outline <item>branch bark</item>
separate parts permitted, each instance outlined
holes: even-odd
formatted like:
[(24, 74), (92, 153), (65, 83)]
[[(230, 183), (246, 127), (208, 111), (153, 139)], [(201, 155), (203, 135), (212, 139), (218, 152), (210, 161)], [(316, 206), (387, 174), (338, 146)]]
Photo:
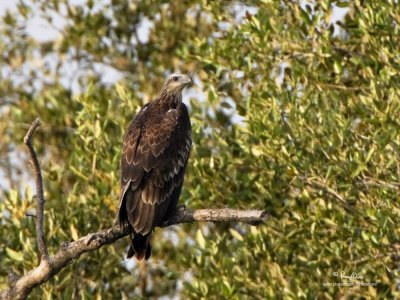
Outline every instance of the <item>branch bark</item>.
[[(56, 254), (50, 258), (49, 262), (42, 260), (39, 266), (13, 282), (8, 289), (0, 292), (0, 299), (25, 299), (29, 294), (33, 288), (45, 282), (58, 273), (73, 260), (79, 258), (83, 253), (94, 251), (105, 245), (113, 243), (119, 239), (129, 234), (129, 227), (120, 228), (118, 225), (111, 228), (94, 233), (91, 233), (73, 242), (64, 242)], [(208, 209), (190, 210), (185, 208), (181, 208), (169, 219), (162, 224), (163, 227), (179, 224), (197, 222), (242, 222), (250, 224), (260, 224), (266, 221), (269, 216), (263, 210), (255, 210), (217, 209)]]
[(32, 144), (32, 137), (35, 131), (41, 124), (40, 120), (38, 117), (31, 125), (27, 133), (24, 138), (24, 144), (28, 147), (31, 160), (34, 170), (36, 182), (37, 195), (36, 200), (37, 200), (36, 217), (35, 221), (36, 223), (36, 236), (39, 252), (41, 256), (41, 260), (49, 261), (49, 256), (44, 233), (44, 228), (43, 224), (44, 220), (44, 205), (45, 201), (44, 197), (42, 176), (40, 166), (38, 161), (36, 152)]
[[(28, 147), (35, 173), (37, 193), (36, 231), (38, 247), (41, 257), (39, 266), (23, 275), (19, 278), (14, 274), (10, 274), (9, 279), (10, 283), (8, 289), (0, 291), (0, 299), (25, 299), (30, 293), (32, 289), (47, 281), (57, 274), (73, 260), (79, 258), (83, 253), (94, 251), (107, 244), (111, 244), (130, 233), (128, 226), (122, 228), (117, 225), (111, 228), (97, 232), (89, 234), (73, 242), (64, 242), (54, 256), (49, 256), (45, 239), (43, 224), (44, 201), (43, 186), (41, 171), (37, 156), (31, 141), (33, 135), (35, 131), (40, 125), (40, 120), (36, 119), (32, 124), (24, 138), (24, 142)], [(268, 217), (265, 211), (259, 210), (242, 210), (223, 208), (225, 209), (206, 209), (192, 210), (181, 207), (170, 218), (163, 223), (160, 227), (165, 227), (178, 224), (197, 222), (241, 222), (253, 225), (262, 224)]]

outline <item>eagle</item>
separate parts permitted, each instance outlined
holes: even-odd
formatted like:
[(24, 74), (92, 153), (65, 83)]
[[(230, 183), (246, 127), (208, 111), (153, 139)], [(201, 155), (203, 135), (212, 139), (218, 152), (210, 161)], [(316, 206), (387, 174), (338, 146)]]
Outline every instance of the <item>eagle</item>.
[(182, 101), (182, 89), (193, 84), (191, 77), (183, 74), (172, 74), (166, 80), (162, 87), (159, 95), (152, 101), (143, 106), (131, 123), (124, 138), (121, 162), (121, 183), (118, 213), (118, 221), (121, 226), (128, 224), (130, 231), (131, 244), (127, 254), (127, 259), (136, 256), (137, 260), (148, 259), (151, 255), (151, 248), (150, 239), (155, 227), (161, 224), (171, 216), (176, 210), (181, 191), (192, 142), (191, 135), (191, 125), (187, 107)]

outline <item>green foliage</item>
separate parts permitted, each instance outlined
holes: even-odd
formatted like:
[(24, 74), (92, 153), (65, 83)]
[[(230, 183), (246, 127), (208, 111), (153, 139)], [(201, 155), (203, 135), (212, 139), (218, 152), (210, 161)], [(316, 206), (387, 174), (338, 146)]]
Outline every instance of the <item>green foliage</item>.
[[(44, 125), (33, 138), (43, 167), (46, 195), (45, 226), (51, 253), (56, 252), (61, 243), (114, 224), (118, 200), (121, 141), (128, 123), (141, 106), (157, 94), (166, 74), (175, 70), (193, 73), (201, 84), (202, 93), (185, 100), (190, 106), (194, 141), (181, 202), (192, 208), (265, 208), (271, 214), (265, 225), (254, 227), (238, 224), (191, 224), (155, 231), (153, 256), (147, 265), (123, 263), (127, 243), (126, 239), (79, 258), (48, 283), (33, 291), (33, 296), (48, 299), (180, 296), (184, 298), (201, 299), (382, 298), (399, 298), (399, 262), (400, 88), (400, 13), (396, 1), (325, 1), (303, 6), (292, 1), (253, 1), (249, 7), (240, 2), (190, 1), (179, 3), (139, 1), (113, 1), (106, 5), (88, 1), (85, 6), (72, 5), (65, 1), (44, 1), (34, 8), (22, 1), (16, 14), (6, 14), (1, 23), (0, 62), (10, 75), (0, 77), (0, 94), (5, 107), (0, 112), (1, 156), (0, 167), (11, 184), (0, 192), (0, 257), (0, 288), (6, 287), (6, 276), (12, 270), (20, 275), (37, 265), (37, 254), (33, 220), (24, 214), (34, 206), (24, 147), (20, 146), (28, 123), (40, 114)], [(50, 20), (56, 11), (69, 21), (57, 40), (39, 42), (22, 34), (35, 9)], [(123, 72), (124, 78), (114, 85), (108, 84), (97, 70), (98, 64)], [(334, 273), (346, 275), (356, 273), (373, 286), (328, 286), (332, 283), (347, 283)], [(75, 64), (80, 70), (71, 82), (65, 83), (65, 66)], [(152, 23), (148, 41), (138, 38), (145, 19)], [(345, 18), (336, 24), (331, 22), (337, 7), (348, 8)], [(30, 70), (18, 81), (14, 77), (23, 67)], [(38, 62), (39, 58), (56, 60), (56, 66)]]

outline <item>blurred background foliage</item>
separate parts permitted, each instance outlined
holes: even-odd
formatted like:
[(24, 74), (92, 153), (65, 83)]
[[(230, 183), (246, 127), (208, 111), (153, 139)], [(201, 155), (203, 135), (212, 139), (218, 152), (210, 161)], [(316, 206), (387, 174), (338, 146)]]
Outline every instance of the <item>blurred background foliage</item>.
[[(233, 207), (266, 209), (271, 215), (265, 226), (254, 227), (238, 224), (191, 224), (155, 231), (153, 256), (146, 265), (124, 260), (128, 238), (81, 257), (48, 282), (33, 291), (32, 299), (122, 299), (146, 297), (212, 299), (383, 298), (399, 298), (400, 280), (399, 202), (400, 180), (400, 11), (397, 1), (173, 1), (96, 1), (20, 0), (11, 11), (3, 14), (0, 26), (0, 218), (0, 288), (7, 287), (7, 274), (11, 271), (21, 275), (37, 265), (37, 255), (33, 220), (24, 214), (34, 208), (32, 177), (22, 139), (31, 121), (39, 115), (44, 124), (36, 134), (34, 141), (43, 168), (46, 196), (45, 227), (51, 254), (57, 250), (61, 243), (113, 225), (118, 202), (120, 149), (125, 128), (141, 106), (156, 96), (166, 75), (174, 71), (192, 73), (202, 92), (189, 91), (183, 96), (190, 108), (194, 142), (181, 201), (191, 208)], [(343, 282), (333, 272), (356, 273), (374, 286), (332, 287), (325, 283)], [(31, 29), (37, 23), (46, 28)]]

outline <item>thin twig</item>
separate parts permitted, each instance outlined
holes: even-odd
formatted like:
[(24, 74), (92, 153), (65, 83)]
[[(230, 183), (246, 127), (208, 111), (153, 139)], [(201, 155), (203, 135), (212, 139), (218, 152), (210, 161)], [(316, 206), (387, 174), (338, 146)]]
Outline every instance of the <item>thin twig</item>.
[(31, 217), (36, 218), (36, 211), (28, 211), (24, 214), (28, 217)]
[(373, 178), (369, 177), (364, 177), (361, 182), (363, 184), (367, 186), (373, 186), (385, 188), (387, 189), (400, 190), (400, 183), (396, 182), (389, 182), (378, 179)]
[(36, 152), (32, 144), (32, 137), (35, 131), (41, 124), (40, 120), (38, 117), (31, 125), (27, 133), (24, 138), (24, 144), (28, 147), (32, 165), (34, 170), (37, 193), (37, 197), (36, 220), (36, 236), (39, 252), (41, 256), (41, 260), (49, 261), (49, 256), (45, 238), (44, 233), (44, 225), (43, 227), (44, 219), (44, 204), (45, 202), (43, 188), (43, 183), (41, 171)]
[(360, 212), (355, 208), (348, 203), (344, 198), (344, 197), (334, 190), (327, 185), (317, 180), (313, 180), (305, 177), (302, 177), (305, 183), (312, 187), (316, 188), (323, 191), (338, 201), (344, 209), (352, 213), (357, 215), (362, 216)]
[(400, 256), (400, 252), (398, 251), (388, 251), (390, 252), (383, 253), (379, 253), (375, 255), (366, 256), (356, 260), (350, 261), (350, 264), (356, 265), (359, 264), (364, 263), (368, 261), (380, 259), (383, 257), (393, 256), (398, 257)]

